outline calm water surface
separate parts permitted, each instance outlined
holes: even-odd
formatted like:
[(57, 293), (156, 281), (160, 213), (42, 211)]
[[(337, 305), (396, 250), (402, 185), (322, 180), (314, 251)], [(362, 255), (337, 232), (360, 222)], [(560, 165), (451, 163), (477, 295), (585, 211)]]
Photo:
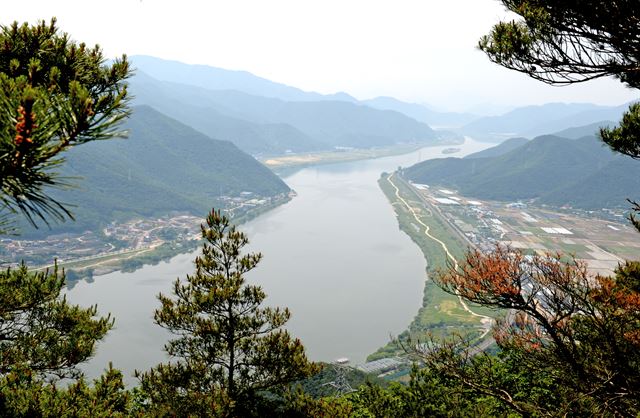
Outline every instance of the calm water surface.
[[(307, 168), (285, 177), (284, 181), (299, 194), (292, 201), (241, 226), (251, 239), (250, 250), (262, 252), (265, 258), (249, 276), (249, 280), (263, 286), (268, 295), (266, 305), (289, 307), (293, 315), (287, 327), (293, 335), (301, 338), (311, 359), (329, 361), (339, 357), (348, 357), (355, 363), (363, 362), (367, 356), (406, 328), (421, 304), (426, 264), (421, 252), (399, 228), (392, 208), (377, 184), (380, 174), (411, 165), (422, 160), (441, 157), (444, 147), (430, 147), (405, 155)], [(154, 266), (146, 266), (132, 273), (117, 272), (97, 277), (93, 283), (81, 282), (68, 292), (69, 301), (85, 305), (97, 304), (101, 313), (110, 312), (116, 319), (116, 326), (100, 344), (95, 357), (85, 367), (88, 377), (96, 377), (112, 360), (114, 367), (122, 369), (130, 383), (136, 382), (131, 376), (135, 369), (144, 370), (167, 358), (161, 349), (169, 334), (153, 323), (153, 312), (159, 305), (156, 296), (159, 292), (170, 293), (172, 281), (193, 271), (195, 253), (180, 255)], [(460, 152), (446, 156), (461, 156), (487, 148), (488, 144), (467, 139)]]

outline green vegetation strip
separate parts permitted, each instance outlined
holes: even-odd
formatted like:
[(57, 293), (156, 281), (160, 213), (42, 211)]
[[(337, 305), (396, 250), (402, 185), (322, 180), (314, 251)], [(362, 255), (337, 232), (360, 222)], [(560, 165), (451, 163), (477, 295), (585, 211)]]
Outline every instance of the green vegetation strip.
[[(436, 208), (428, 206), (409, 185), (394, 175), (392, 184), (389, 180), (390, 175), (384, 173), (379, 181), (379, 185), (395, 209), (400, 228), (404, 232), (420, 247), (427, 261), (427, 276), (437, 274), (439, 270), (446, 269), (450, 260), (442, 244), (455, 259), (460, 259), (465, 253), (468, 247), (465, 243), (441, 216)], [(420, 341), (431, 335), (437, 338), (449, 336), (456, 334), (472, 339), (481, 337), (485, 332), (481, 316), (495, 316), (495, 312), (485, 308), (470, 306), (476, 316), (467, 311), (456, 296), (444, 292), (427, 277), (423, 295), (423, 303), (408, 329), (398, 336), (397, 341), (392, 341), (372, 354), (366, 359), (370, 361), (403, 354), (404, 349), (398, 341)], [(428, 226), (429, 237), (425, 232), (425, 227), (417, 222), (415, 214), (423, 224)], [(405, 202), (412, 208), (413, 212), (407, 208)]]

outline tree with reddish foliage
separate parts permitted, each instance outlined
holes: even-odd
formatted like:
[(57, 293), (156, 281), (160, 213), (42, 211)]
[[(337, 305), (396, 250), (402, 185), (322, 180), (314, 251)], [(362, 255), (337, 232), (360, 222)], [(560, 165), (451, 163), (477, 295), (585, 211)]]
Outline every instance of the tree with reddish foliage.
[[(502, 402), (509, 410), (525, 416), (607, 415), (616, 416), (638, 416), (640, 412), (640, 262), (626, 262), (617, 268), (613, 277), (590, 275), (584, 262), (554, 254), (528, 257), (504, 247), (498, 247), (491, 253), (470, 252), (460, 267), (452, 266), (435, 279), (443, 289), (480, 305), (507, 310), (513, 314), (495, 326), (494, 336), (500, 351), (497, 357), (485, 354), (474, 356), (474, 351), (452, 342), (426, 345), (425, 362), (438, 373), (456, 378), (477, 395), (487, 396)], [(599, 1), (501, 0), (506, 8), (517, 16), (514, 20), (499, 22), (479, 42), (479, 47), (493, 62), (551, 85), (565, 85), (613, 76), (631, 88), (640, 88), (638, 2), (625, 0)], [(616, 128), (600, 130), (601, 139), (615, 151), (640, 159), (640, 104), (633, 104)], [(640, 222), (631, 214), (630, 221), (640, 232)], [(640, 213), (640, 204), (633, 202), (633, 212)]]
[[(511, 321), (499, 321), (494, 329), (494, 337), (501, 352), (498, 357), (487, 355), (474, 356), (454, 343), (431, 344), (424, 357), (429, 365), (443, 374), (458, 378), (472, 391), (494, 397), (516, 412), (525, 415), (552, 415), (592, 413), (609, 415), (634, 416), (640, 412), (640, 262), (628, 262), (618, 268), (613, 278), (590, 274), (585, 263), (576, 259), (566, 260), (559, 254), (525, 256), (521, 252), (498, 246), (493, 252), (486, 254), (476, 251), (469, 252), (459, 268), (450, 267), (435, 279), (444, 290), (481, 305), (516, 312)], [(541, 399), (540, 393), (548, 394)]]

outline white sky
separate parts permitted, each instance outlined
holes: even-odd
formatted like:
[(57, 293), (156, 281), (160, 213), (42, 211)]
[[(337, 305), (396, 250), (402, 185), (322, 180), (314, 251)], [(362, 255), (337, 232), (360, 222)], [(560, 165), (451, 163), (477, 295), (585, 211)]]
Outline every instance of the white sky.
[(550, 87), (491, 63), (475, 46), (480, 36), (488, 32), (492, 24), (508, 16), (500, 2), (493, 0), (184, 0), (23, 0), (19, 2), (3, 0), (1, 24), (9, 24), (14, 20), (31, 22), (56, 16), (61, 29), (77, 40), (101, 45), (108, 56), (144, 54), (180, 61), (248, 71), (271, 80), (322, 93), (345, 91), (361, 99), (387, 95), (410, 101), (429, 103), (435, 107), (462, 110), (478, 106), (539, 104), (546, 102), (591, 102), (611, 105), (620, 104), (640, 96), (636, 90), (627, 89), (615, 80), (603, 80), (570, 87)]

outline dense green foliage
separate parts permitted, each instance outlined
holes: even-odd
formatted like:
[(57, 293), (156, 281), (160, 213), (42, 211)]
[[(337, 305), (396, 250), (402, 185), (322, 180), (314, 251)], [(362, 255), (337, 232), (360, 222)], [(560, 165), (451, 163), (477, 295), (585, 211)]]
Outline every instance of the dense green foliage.
[[(466, 386), (480, 393), (486, 393), (522, 415), (601, 415), (636, 416), (640, 411), (640, 290), (640, 262), (628, 262), (618, 268), (615, 277), (592, 277), (584, 263), (577, 260), (564, 261), (560, 255), (526, 257), (520, 252), (498, 247), (493, 253), (485, 254), (475, 251), (469, 253), (459, 269), (450, 269), (436, 278), (440, 285), (447, 291), (484, 306), (515, 310), (514, 321), (502, 321), (494, 330), (494, 337), (501, 350), (501, 356), (475, 356), (455, 345), (436, 345), (423, 350), (427, 364), (438, 369), (444, 375), (459, 379)], [(527, 379), (526, 386), (514, 385), (514, 379)]]
[(43, 376), (74, 377), (78, 375), (77, 364), (91, 357), (96, 341), (103, 337), (113, 324), (110, 318), (96, 318), (96, 307), (84, 309), (67, 303), (65, 299), (59, 296), (66, 277), (55, 267), (52, 271), (32, 273), (23, 265), (17, 268), (3, 270), (0, 274), (0, 376), (21, 367), (26, 367), (32, 372)]
[(90, 143), (72, 150), (68, 153), (66, 165), (59, 170), (66, 176), (83, 178), (80, 187), (75, 190), (61, 191), (55, 194), (57, 198), (75, 206), (76, 222), (52, 227), (54, 232), (93, 229), (112, 221), (136, 217), (162, 216), (175, 211), (205, 214), (221, 195), (238, 196), (243, 190), (262, 196), (269, 196), (290, 191), (285, 183), (263, 165), (228, 142), (214, 140), (146, 106), (135, 107), (126, 127), (130, 132), (129, 140)]
[[(95, 343), (112, 326), (109, 318), (95, 318), (95, 308), (85, 309), (69, 305), (60, 296), (64, 273), (29, 273), (25, 266), (0, 274), (0, 416), (271, 416), (392, 417), (457, 416), (636, 416), (640, 415), (640, 262), (626, 262), (612, 278), (591, 277), (582, 263), (553, 255), (531, 257), (499, 247), (490, 255), (472, 251), (459, 266), (442, 272), (436, 280), (443, 289), (483, 306), (514, 311), (513, 319), (500, 322), (493, 332), (500, 351), (497, 355), (477, 353), (463, 341), (407, 341), (406, 348), (421, 360), (422, 370), (414, 370), (408, 385), (392, 384), (386, 388), (370, 383), (343, 397), (315, 398), (298, 390), (285, 391), (287, 384), (311, 375), (317, 368), (307, 360), (301, 343), (281, 328), (289, 318), (289, 311), (260, 307), (266, 295), (259, 287), (247, 284), (243, 275), (258, 265), (260, 254), (241, 254), (249, 240), (217, 212), (212, 212), (202, 230), (206, 242), (193, 275), (175, 283), (174, 297), (160, 296), (162, 306), (154, 315), (157, 322), (178, 336), (165, 347), (176, 360), (140, 374), (141, 388), (125, 392), (119, 372), (110, 369), (90, 387), (80, 378), (63, 389), (45, 381), (60, 376), (77, 377), (76, 365), (90, 356)], [(566, 2), (502, 0), (525, 21), (499, 24), (480, 45), (495, 61), (548, 82), (570, 83), (613, 74), (632, 87), (639, 87), (635, 45), (637, 26), (634, 2)], [(407, 174), (453, 179), (474, 178), (473, 188), (489, 190), (489, 181), (498, 193), (512, 193), (514, 178), (529, 198), (546, 199), (596, 187), (630, 191), (637, 176), (630, 159), (599, 152), (594, 140), (573, 141), (545, 136), (497, 156), (458, 160), (446, 159), (408, 169)], [(58, 153), (83, 136), (78, 132), (60, 140), (59, 145), (38, 141), (34, 131), (64, 125), (65, 113), (55, 114), (60, 107), (79, 111), (72, 117), (88, 141), (115, 134), (115, 123), (92, 132), (89, 119), (100, 114), (89, 89), (80, 87), (58, 90), (56, 66), (45, 62), (42, 68), (52, 84), (50, 96), (33, 84), (39, 65), (29, 54), (27, 75), (7, 82), (10, 94), (26, 86), (18, 101), (4, 109), (7, 165), (16, 173), (3, 176), (2, 199), (6, 206), (21, 208), (28, 214), (63, 217), (65, 207), (41, 194), (39, 187), (50, 182), (39, 169), (59, 165)], [(343, 145), (386, 142), (390, 127), (364, 113), (344, 105), (282, 103), (265, 114), (306, 132)], [(632, 107), (619, 128), (601, 131), (601, 136), (614, 149), (638, 159), (637, 121), (640, 107)], [(213, 158), (193, 149), (170, 154), (198, 161), (194, 170), (205, 170), (204, 160)], [(418, 125), (406, 125), (400, 140), (415, 140), (426, 131)], [(144, 154), (114, 169), (121, 174), (146, 162)], [(121, 104), (127, 93), (118, 85), (109, 97)], [(36, 194), (19, 194), (5, 184), (13, 183)], [(320, 124), (309, 119), (314, 112), (326, 116)], [(55, 101), (52, 113), (37, 107)], [(161, 158), (163, 171), (175, 160)], [(345, 128), (344, 116), (356, 121)], [(157, 158), (152, 144), (145, 152)], [(24, 26), (26, 40), (34, 29)], [(160, 193), (169, 191), (150, 181)], [(557, 180), (574, 179), (561, 186)], [(26, 158), (31, 148), (35, 159)]]
[(68, 385), (62, 383), (57, 385), (34, 379), (29, 374), (28, 369), (16, 370), (0, 378), (0, 412), (2, 416), (19, 418), (44, 417), (50, 418), (71, 417), (113, 417), (136, 416), (132, 411), (132, 401), (130, 393), (125, 390), (121, 373), (110, 367), (105, 374), (90, 384), (82, 378)]
[[(125, 57), (106, 67), (99, 47), (91, 49), (71, 41), (66, 34), (59, 34), (53, 19), (49, 25), (42, 22), (35, 26), (14, 24), (0, 29), (0, 212), (16, 213), (19, 209), (31, 223), (36, 217), (47, 223), (50, 218), (61, 220), (72, 215), (68, 209), (51, 195), (48, 187), (65, 185), (58, 171), (63, 160), (62, 154), (80, 144), (123, 135), (117, 126), (128, 114), (126, 86), (123, 81), (130, 75)], [(69, 304), (61, 294), (66, 275), (56, 267), (51, 271), (31, 273), (25, 265), (0, 271), (0, 416), (32, 417), (37, 416), (112, 416), (124, 411), (128, 396), (123, 390), (122, 377), (118, 371), (110, 370), (90, 388), (82, 380), (77, 366), (92, 355), (96, 344), (114, 324), (109, 317), (96, 317), (97, 307), (83, 308)], [(61, 378), (73, 379), (66, 388), (58, 389), (54, 383)]]
[[(298, 382), (294, 386), (302, 390), (306, 394), (316, 399), (328, 397), (336, 395), (336, 388), (328, 384), (335, 381), (337, 376), (336, 368), (330, 364), (321, 364), (321, 370), (312, 376)], [(358, 388), (368, 383), (375, 384), (381, 386), (386, 386), (385, 381), (372, 375), (367, 374), (359, 370), (351, 368), (345, 368), (342, 372), (347, 383), (353, 388)]]
[(631, 158), (613, 154), (592, 137), (573, 140), (551, 136), (537, 138), (499, 156), (484, 158), (468, 158), (462, 159), (450, 158), (425, 161), (404, 170), (405, 177), (417, 183), (437, 184), (458, 189), (462, 195), (476, 198), (509, 201), (524, 199), (533, 199), (537, 202), (557, 206), (567, 205), (578, 208), (591, 209), (625, 207), (629, 192), (640, 188), (640, 167)]
[(125, 57), (106, 66), (100, 47), (89, 48), (85, 45), (72, 42), (67, 35), (59, 33), (54, 20), (49, 24), (42, 22), (34, 26), (14, 24), (0, 27), (0, 188), (0, 212), (20, 210), (31, 222), (35, 216), (46, 222), (48, 218), (63, 219), (72, 215), (65, 206), (51, 196), (46, 188), (65, 185), (56, 170), (63, 160), (60, 154), (73, 146), (91, 141), (123, 136), (117, 125), (128, 115), (126, 85), (124, 81), (131, 74)]
[(519, 15), (520, 19), (496, 24), (489, 34), (480, 40), (479, 46), (493, 62), (524, 73), (535, 79), (552, 84), (569, 84), (613, 75), (631, 87), (640, 88), (640, 72), (638, 68), (638, 46), (637, 41), (640, 31), (637, 22), (637, 2), (633, 0), (594, 1), (590, 0), (568, 0), (561, 2), (550, 0), (501, 0), (508, 10)]
[(202, 226), (202, 235), (205, 241), (201, 256), (196, 258), (196, 271), (194, 275), (187, 275), (186, 282), (176, 281), (173, 288), (174, 298), (163, 295), (158, 296), (163, 306), (155, 312), (155, 321), (178, 337), (165, 345), (166, 352), (178, 361), (160, 365), (145, 373), (139, 375), (142, 391), (148, 396), (151, 412), (183, 416), (193, 414), (200, 416), (224, 415), (236, 416), (261, 415), (259, 405), (269, 403), (264, 392), (283, 389), (285, 385), (310, 375), (319, 369), (308, 361), (300, 340), (292, 339), (287, 331), (281, 329), (291, 316), (287, 309), (260, 307), (266, 296), (259, 286), (247, 284), (244, 275), (256, 267), (262, 256), (258, 253), (243, 254), (242, 250), (248, 243), (247, 237), (230, 224), (228, 218), (213, 210), (206, 219), (207, 224)]
[(614, 150), (629, 156), (635, 159), (640, 159), (640, 102), (630, 106), (629, 111), (625, 113), (619, 126), (612, 128), (600, 128), (600, 134), (602, 140)]

